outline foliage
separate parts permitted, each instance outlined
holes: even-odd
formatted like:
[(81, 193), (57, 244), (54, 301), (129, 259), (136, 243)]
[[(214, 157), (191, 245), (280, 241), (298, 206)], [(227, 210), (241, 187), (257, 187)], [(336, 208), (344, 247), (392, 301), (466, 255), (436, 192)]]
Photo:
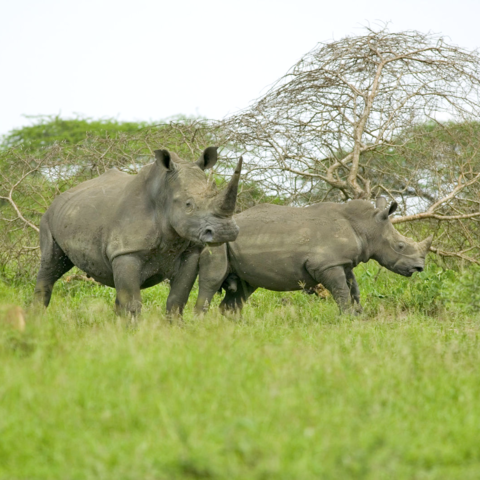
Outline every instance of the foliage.
[(464, 268), (454, 276), (450, 276), (450, 278), (445, 279), (444, 289), (448, 292), (447, 305), (456, 307), (458, 309), (468, 314), (477, 314), (480, 310), (480, 292), (478, 287), (480, 283), (480, 268), (476, 265), (470, 265), (468, 268)]

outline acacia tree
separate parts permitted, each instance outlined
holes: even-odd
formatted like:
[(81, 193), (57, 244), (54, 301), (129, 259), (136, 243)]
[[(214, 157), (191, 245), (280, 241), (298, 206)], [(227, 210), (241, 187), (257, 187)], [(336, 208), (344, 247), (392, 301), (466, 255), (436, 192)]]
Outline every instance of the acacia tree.
[[(463, 256), (477, 249), (476, 222), (479, 218), (480, 166), (477, 155), (477, 125), (471, 122), (478, 118), (480, 111), (480, 59), (477, 52), (470, 52), (446, 42), (444, 38), (412, 31), (392, 34), (386, 27), (377, 31), (367, 28), (365, 34), (329, 43), (320, 43), (288, 71), (266, 94), (247, 109), (225, 120), (223, 126), (231, 143), (246, 150), (247, 169), (266, 189), (287, 197), (294, 203), (305, 203), (330, 199), (341, 200), (359, 198), (368, 199), (383, 194), (402, 202), (402, 216), (394, 218), (395, 223), (414, 222), (420, 220), (456, 222), (456, 227), (469, 232), (468, 245), (438, 244), (435, 250), (446, 255)], [(464, 128), (461, 141), (457, 141), (455, 134), (459, 124)], [(414, 152), (418, 146), (426, 147), (422, 151)], [(454, 237), (443, 234), (444, 241)], [(465, 134), (470, 127), (472, 135)], [(427, 137), (431, 140), (419, 142)]]

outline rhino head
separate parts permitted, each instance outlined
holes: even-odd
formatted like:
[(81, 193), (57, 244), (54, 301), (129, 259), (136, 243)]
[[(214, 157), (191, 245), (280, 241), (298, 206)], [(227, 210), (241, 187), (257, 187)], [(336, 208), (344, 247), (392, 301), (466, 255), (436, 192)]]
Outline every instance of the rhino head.
[(236, 199), (242, 164), (242, 157), (238, 162), (234, 174), (225, 190), (219, 193), (214, 183), (208, 182), (204, 172), (207, 168), (212, 168), (217, 161), (217, 147), (207, 147), (195, 163), (186, 162), (165, 150), (155, 150), (156, 167), (160, 172), (161, 180), (155, 194), (156, 200), (160, 201), (162, 210), (166, 215), (170, 225), (180, 237), (187, 239), (195, 243), (210, 244), (219, 244), (235, 240), (240, 230), (232, 217), (235, 211)]
[(376, 232), (371, 238), (370, 244), (371, 252), (371, 258), (375, 259), (379, 264), (396, 273), (409, 277), (414, 273), (423, 271), (425, 263), (425, 258), (430, 248), (432, 241), (432, 235), (421, 242), (417, 242), (400, 234), (394, 227), (391, 222), (389, 217), (396, 211), (398, 204), (394, 201), (388, 207), (386, 201), (383, 197), (379, 197), (376, 203), (377, 211), (374, 213), (375, 225), (374, 231)]

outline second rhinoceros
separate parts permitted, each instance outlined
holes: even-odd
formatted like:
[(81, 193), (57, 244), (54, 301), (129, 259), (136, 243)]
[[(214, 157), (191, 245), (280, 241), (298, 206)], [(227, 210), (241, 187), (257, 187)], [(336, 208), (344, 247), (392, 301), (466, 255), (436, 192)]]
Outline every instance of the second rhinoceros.
[(141, 307), (140, 290), (157, 284), (165, 279), (170, 279), (171, 290), (167, 302), (167, 311), (181, 313), (197, 275), (198, 257), (205, 244), (219, 244), (236, 239), (239, 230), (233, 218), (242, 161), (241, 157), (227, 189), (219, 193), (213, 184), (208, 182), (203, 171), (217, 162), (217, 147), (208, 147), (196, 163), (185, 162), (176, 155), (165, 150), (155, 150), (156, 161), (142, 168), (137, 175), (131, 175), (112, 169), (97, 178), (84, 182), (58, 196), (41, 219), (40, 231), (41, 264), (35, 289), (36, 301), (48, 307), (54, 283), (75, 265), (102, 284), (115, 288), (117, 292), (116, 305), (118, 313), (139, 314)]
[(298, 208), (265, 204), (254, 207), (234, 217), (241, 231), (236, 240), (221, 246), (205, 248), (200, 257), (199, 278), (199, 291), (196, 307), (196, 312), (206, 311), (214, 294), (223, 286), (226, 294), (221, 304), (222, 309), (232, 310), (241, 309), (244, 303), (258, 287), (276, 291), (289, 291), (307, 289), (321, 283), (331, 292), (341, 311), (354, 313), (361, 309), (359, 291), (353, 270), (359, 263), (374, 259), (381, 265), (398, 274), (409, 276), (424, 269), (425, 258), (432, 241), (431, 237), (419, 243), (400, 234), (393, 226), (389, 217), (398, 208), (395, 201), (388, 208), (385, 198), (379, 198), (375, 207), (368, 201), (354, 200), (344, 204), (322, 203), (303, 208)]

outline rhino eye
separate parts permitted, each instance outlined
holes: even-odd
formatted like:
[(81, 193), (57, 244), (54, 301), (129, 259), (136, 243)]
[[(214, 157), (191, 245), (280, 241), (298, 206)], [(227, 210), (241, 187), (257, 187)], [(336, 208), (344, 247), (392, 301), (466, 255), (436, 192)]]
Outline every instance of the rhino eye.
[(398, 244), (398, 249), (401, 250), (403, 250), (405, 246), (405, 243), (401, 242)]
[(185, 206), (188, 212), (193, 210), (195, 205), (194, 204), (193, 200), (190, 199), (186, 201)]

